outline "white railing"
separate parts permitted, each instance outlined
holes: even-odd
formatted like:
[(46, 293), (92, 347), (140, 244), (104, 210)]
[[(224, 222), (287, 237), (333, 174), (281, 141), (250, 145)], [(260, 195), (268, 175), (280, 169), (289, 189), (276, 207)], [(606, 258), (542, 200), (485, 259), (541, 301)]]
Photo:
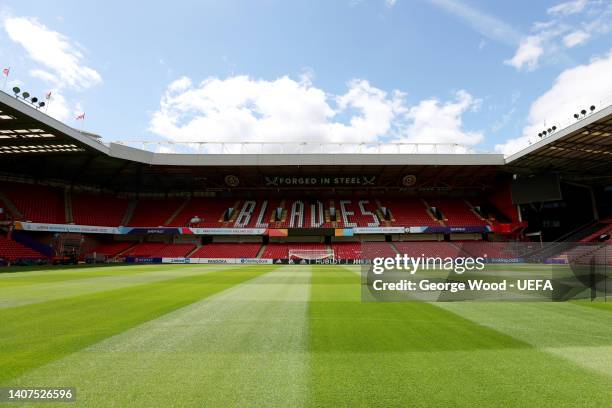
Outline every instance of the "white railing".
[(474, 149), (460, 144), (444, 143), (318, 143), (302, 142), (298, 143), (288, 142), (244, 142), (238, 143), (234, 142), (222, 143), (193, 141), (189, 142), (131, 140), (114, 142), (114, 143), (160, 153), (211, 154), (344, 154), (352, 153), (357, 154), (452, 154), (477, 153)]

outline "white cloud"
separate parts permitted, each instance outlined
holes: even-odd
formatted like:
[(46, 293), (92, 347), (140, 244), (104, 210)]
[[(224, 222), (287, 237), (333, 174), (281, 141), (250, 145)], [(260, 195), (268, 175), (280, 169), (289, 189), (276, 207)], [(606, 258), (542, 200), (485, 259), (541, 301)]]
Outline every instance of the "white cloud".
[(565, 53), (567, 49), (582, 45), (592, 39), (612, 31), (612, 3), (604, 1), (595, 1), (578, 0), (561, 3), (548, 9), (550, 20), (535, 22), (532, 26), (530, 34), (523, 37), (515, 53), (514, 57), (503, 62), (518, 69), (534, 70), (539, 66), (539, 62), (545, 57), (554, 64), (560, 60), (571, 60)]
[(385, 3), (387, 7), (393, 7), (397, 2), (397, 0), (385, 0)]
[(550, 89), (536, 100), (531, 106), (527, 125), (524, 129), (521, 137), (509, 140), (505, 143), (496, 146), (496, 150), (509, 155), (527, 146), (529, 142), (537, 140), (537, 134), (542, 130), (554, 125), (561, 129), (572, 123), (572, 116), (580, 109), (595, 105), (600, 107), (601, 101), (608, 99), (608, 104), (612, 95), (612, 78), (610, 74), (612, 70), (612, 49), (605, 57), (593, 59), (589, 64), (582, 65), (566, 70), (559, 75)]
[(70, 106), (66, 99), (60, 92), (57, 91), (52, 93), (51, 100), (45, 100), (47, 107), (42, 109), (42, 111), (58, 120), (63, 122), (71, 119), (73, 115), (70, 113), (74, 110)]
[(518, 69), (525, 67), (529, 70), (533, 70), (538, 67), (538, 62), (544, 51), (542, 44), (542, 38), (539, 36), (529, 36), (522, 40), (515, 54), (511, 59), (504, 61), (505, 64), (510, 65)]
[(563, 42), (565, 46), (569, 48), (583, 44), (592, 36), (588, 33), (581, 30), (578, 30), (566, 35), (563, 39)]
[(548, 14), (555, 15), (567, 15), (579, 13), (583, 11), (589, 0), (573, 0), (558, 4), (552, 7), (547, 10)]
[(474, 132), (463, 130), (462, 115), (469, 111), (475, 111), (479, 109), (481, 102), (465, 91), (461, 90), (456, 93), (455, 100), (443, 103), (436, 99), (430, 99), (422, 101), (407, 112), (407, 117), (410, 121), (404, 136), (400, 140), (404, 142), (415, 143), (456, 143), (468, 145), (474, 145), (480, 143), (484, 137), (481, 132)]
[(487, 38), (494, 41), (513, 46), (519, 43), (521, 37), (520, 33), (507, 23), (496, 17), (483, 11), (470, 6), (458, 0), (428, 0), (429, 3), (447, 12), (463, 21), (473, 29)]
[(9, 17), (4, 20), (4, 27), (11, 40), (22, 45), (31, 59), (45, 67), (46, 71), (38, 69), (32, 71), (38, 78), (53, 81), (56, 86), (65, 86), (73, 88), (88, 88), (102, 81), (100, 74), (92, 68), (83, 65), (83, 56), (75, 44), (71, 42), (69, 38), (47, 27), (34, 18), (18, 17)]
[(40, 69), (33, 69), (29, 71), (29, 75), (35, 78), (37, 78), (43, 81), (58, 84), (59, 80), (57, 76), (47, 71)]
[(161, 101), (159, 110), (153, 114), (150, 124), (150, 132), (177, 142), (267, 142), (372, 143), (388, 140), (411, 142), (475, 144), (482, 140), (482, 134), (463, 130), (462, 114), (477, 108), (479, 101), (464, 91), (457, 92), (455, 100), (448, 102), (441, 102), (436, 99), (429, 99), (409, 108), (405, 102), (405, 94), (397, 90), (389, 93), (373, 86), (366, 80), (356, 79), (347, 83), (347, 91), (340, 95), (329, 94), (313, 85), (307, 78), (297, 81), (286, 76), (270, 81), (253, 79), (246, 76), (235, 76), (224, 79), (209, 78), (196, 85), (188, 77), (182, 77), (171, 83)]

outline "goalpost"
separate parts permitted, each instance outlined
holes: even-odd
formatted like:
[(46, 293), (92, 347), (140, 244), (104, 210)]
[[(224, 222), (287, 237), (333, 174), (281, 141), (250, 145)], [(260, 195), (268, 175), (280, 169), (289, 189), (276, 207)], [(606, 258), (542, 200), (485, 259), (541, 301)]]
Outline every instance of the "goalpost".
[(335, 259), (334, 255), (334, 251), (330, 249), (289, 249), (288, 255), (289, 261), (298, 262), (303, 260), (308, 261), (323, 260), (327, 260), (333, 262)]

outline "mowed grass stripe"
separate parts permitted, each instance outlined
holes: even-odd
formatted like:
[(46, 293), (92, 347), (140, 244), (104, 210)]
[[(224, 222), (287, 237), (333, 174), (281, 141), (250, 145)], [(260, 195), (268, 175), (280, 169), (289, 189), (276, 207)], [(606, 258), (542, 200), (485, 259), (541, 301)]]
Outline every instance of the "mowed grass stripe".
[(525, 342), (491, 328), (485, 327), (435, 305), (421, 302), (386, 303), (360, 303), (360, 277), (355, 273), (342, 268), (314, 268), (309, 312), (311, 377), (310, 375), (310, 406), (419, 406), (428, 407), (451, 406), (537, 406), (541, 407), (608, 406), (612, 398), (612, 382), (609, 377), (590, 371), (538, 349)]
[(437, 306), (453, 312), (476, 323), (507, 334), (537, 348), (568, 360), (581, 366), (592, 369), (612, 377), (612, 314), (604, 302), (576, 301), (578, 302), (524, 302), (514, 303), (506, 302), (484, 303), (479, 302), (461, 303), (438, 303)]
[(16, 307), (24, 305), (111, 290), (132, 286), (206, 273), (216, 270), (221, 270), (231, 268), (227, 265), (174, 265), (170, 267), (166, 265), (122, 265), (124, 266), (103, 267), (98, 270), (86, 269), (74, 269), (69, 272), (52, 269), (43, 274), (28, 275), (35, 272), (0, 275), (0, 308)]
[(308, 373), (307, 343), (308, 339), (307, 314), (310, 285), (310, 266), (282, 267), (232, 287), (227, 290), (145, 323), (39, 368), (32, 370), (10, 383), (15, 386), (30, 384), (71, 385), (77, 388), (77, 406), (183, 407), (222, 406), (304, 406), (306, 402)]
[(45, 266), (45, 269), (23, 270), (15, 269), (9, 272), (0, 271), (0, 289), (26, 285), (36, 285), (44, 283), (52, 283), (83, 279), (121, 275), (129, 275), (150, 272), (167, 269), (167, 265), (139, 265), (135, 264), (131, 265), (121, 264), (112, 265), (92, 266)]
[(274, 269), (273, 266), (260, 267), (238, 268), (142, 285), (126, 288), (0, 310), (0, 383), (5, 382), (31, 369), (62, 357), (149, 320), (153, 319), (241, 283)]

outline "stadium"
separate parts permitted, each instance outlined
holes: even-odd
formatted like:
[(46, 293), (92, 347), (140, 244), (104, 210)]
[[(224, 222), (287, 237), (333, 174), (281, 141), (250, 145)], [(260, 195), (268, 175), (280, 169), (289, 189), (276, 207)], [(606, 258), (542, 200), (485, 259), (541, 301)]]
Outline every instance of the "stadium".
[[(569, 127), (554, 130), (515, 155), (473, 153), (457, 145), (375, 145), (257, 144), (198, 146), (199, 153), (158, 153), (119, 143), (103, 144), (99, 136), (67, 126), (15, 96), (0, 92), (0, 263), (4, 266), (0, 278), (0, 386), (74, 387), (81, 406), (584, 406), (608, 406), (612, 400), (611, 310), (607, 300), (612, 251), (609, 242), (612, 224), (612, 106), (587, 108)], [(463, 259), (470, 256), (483, 258), (493, 276), (546, 274), (549, 268), (587, 265), (600, 276), (566, 302), (454, 302), (436, 292), (436, 301), (366, 301), (361, 275), (375, 259), (408, 255)]]

